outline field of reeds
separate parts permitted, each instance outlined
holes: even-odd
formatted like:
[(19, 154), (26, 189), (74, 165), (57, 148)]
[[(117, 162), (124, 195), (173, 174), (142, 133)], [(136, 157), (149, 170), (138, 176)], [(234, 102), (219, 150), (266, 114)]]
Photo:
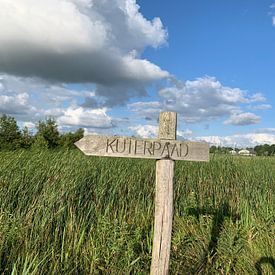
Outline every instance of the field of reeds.
[[(153, 231), (155, 173), (155, 161), (149, 160), (87, 157), (77, 150), (67, 151), (32, 151), (0, 152), (0, 274), (148, 274), (150, 269)], [(275, 274), (275, 158), (261, 157), (248, 158), (212, 155), (210, 163), (176, 162), (176, 169), (174, 191), (175, 213), (174, 217), (170, 269), (170, 274)]]

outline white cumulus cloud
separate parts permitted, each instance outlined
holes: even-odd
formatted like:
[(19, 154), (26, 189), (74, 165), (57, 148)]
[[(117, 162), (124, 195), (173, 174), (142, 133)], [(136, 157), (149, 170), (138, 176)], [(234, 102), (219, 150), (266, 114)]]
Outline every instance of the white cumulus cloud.
[(73, 126), (89, 128), (109, 128), (113, 127), (113, 125), (111, 117), (107, 115), (106, 111), (107, 111), (105, 108), (101, 109), (97, 109), (89, 110), (85, 109), (82, 107), (70, 107), (64, 110), (63, 109), (63, 114), (58, 117), (57, 121), (60, 126)]
[[(95, 97), (94, 91), (76, 89), (70, 88), (65, 85), (61, 84), (44, 82), (34, 78), (25, 78), (6, 75), (0, 75), (0, 114), (6, 114), (15, 116), (22, 126), (36, 123), (38, 120), (42, 120), (48, 117), (52, 117), (56, 119), (60, 127), (75, 128), (77, 127), (98, 128), (106, 129), (114, 126), (113, 120), (107, 113), (107, 108), (87, 108), (77, 105), (76, 101), (86, 96)], [(68, 107), (63, 106), (65, 102)]]
[(239, 125), (247, 125), (260, 123), (261, 119), (260, 117), (252, 113), (246, 112), (247, 113), (242, 113), (232, 114), (224, 123), (224, 124)]
[(26, 114), (32, 111), (34, 108), (29, 105), (28, 100), (29, 97), (27, 93), (19, 93), (21, 94), (13, 95), (8, 95), (0, 94), (0, 114), (7, 114), (12, 115), (19, 114)]
[(222, 85), (215, 77), (203, 77), (193, 80), (189, 80), (185, 82), (176, 82), (175, 85), (163, 88), (159, 92), (160, 100), (152, 102), (139, 102), (128, 105), (130, 106), (128, 107), (141, 116), (148, 119), (156, 119), (160, 110), (176, 111), (186, 123), (194, 123), (230, 117), (226, 120), (226, 124), (245, 125), (259, 122), (260, 118), (256, 115), (252, 113), (243, 112), (243, 107), (256, 102), (261, 102), (265, 100), (264, 96), (262, 94), (258, 93), (250, 95), (247, 92), (240, 89)]
[[(158, 128), (160, 127), (153, 125), (138, 125), (136, 126), (130, 126), (129, 129), (130, 130), (136, 135), (143, 138), (156, 138), (158, 133)], [(184, 138), (184, 139), (191, 136), (193, 132), (189, 129), (185, 129), (187, 130), (177, 130), (177, 137), (180, 138)]]
[[(0, 19), (0, 35), (0, 72), (6, 75), (30, 78), (36, 77), (47, 81), (63, 83), (92, 83), (96, 84), (94, 91), (102, 99), (96, 105), (94, 101), (91, 105), (101, 107), (111, 107), (125, 104), (129, 98), (137, 96), (146, 96), (145, 86), (159, 80), (169, 77), (169, 73), (151, 62), (141, 57), (145, 47), (152, 47), (156, 48), (166, 44), (167, 32), (158, 17), (148, 21), (141, 13), (135, 0), (15, 0), (1, 0)], [(53, 100), (60, 100), (64, 97), (56, 97), (51, 93)], [(88, 99), (87, 107), (92, 101)]]
[(130, 130), (134, 132), (138, 137), (147, 138), (155, 138), (157, 136), (158, 130), (158, 126), (150, 125), (139, 125), (135, 126), (130, 126), (129, 129)]
[(148, 21), (139, 11), (139, 7), (134, 0), (95, 0), (91, 1), (75, 0), (12, 0), (2, 0), (0, 12), (0, 57), (0, 71), (14, 75), (33, 76), (66, 82), (93, 82), (108, 85), (126, 82), (148, 82), (168, 76), (169, 74), (150, 62), (139, 58), (140, 54), (146, 46), (157, 47), (165, 43), (167, 34), (159, 18)]

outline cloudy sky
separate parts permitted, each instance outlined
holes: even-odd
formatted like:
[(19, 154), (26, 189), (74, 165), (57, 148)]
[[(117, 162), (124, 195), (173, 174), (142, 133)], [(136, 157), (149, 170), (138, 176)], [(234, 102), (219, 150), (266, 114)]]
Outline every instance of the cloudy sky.
[(21, 126), (33, 127), (37, 121), (49, 117), (55, 117), (62, 131), (69, 131), (81, 127), (85, 128), (86, 132), (102, 134), (131, 135), (146, 137), (155, 137), (157, 133), (158, 116), (160, 111), (176, 111), (178, 115), (178, 139), (205, 140), (216, 145), (253, 146), (263, 143), (275, 143), (275, 2), (254, 0), (209, 0), (163, 1), (149, 0), (1, 0), (0, 19), (0, 114), (7, 114), (16, 118)]

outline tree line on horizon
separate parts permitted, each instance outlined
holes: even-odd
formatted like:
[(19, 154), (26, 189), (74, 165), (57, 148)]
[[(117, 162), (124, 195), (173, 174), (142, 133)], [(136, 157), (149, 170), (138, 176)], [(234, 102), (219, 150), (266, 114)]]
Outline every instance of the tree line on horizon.
[(80, 139), (84, 136), (84, 129), (80, 128), (74, 132), (59, 133), (57, 122), (52, 118), (48, 118), (44, 120), (40, 120), (36, 125), (36, 131), (34, 135), (26, 126), (20, 129), (15, 118), (4, 114), (5, 115), (0, 116), (0, 150), (5, 150), (28, 149), (32, 148), (47, 149), (54, 149), (59, 148), (68, 149), (72, 149), (75, 147), (73, 143)]
[[(52, 118), (48, 118), (44, 120), (40, 120), (36, 125), (36, 131), (34, 135), (26, 126), (20, 129), (15, 118), (4, 114), (5, 115), (0, 116), (0, 150), (5, 150), (28, 149), (32, 148), (49, 149), (63, 148), (64, 149), (71, 149), (75, 148), (74, 143), (80, 139), (84, 136), (84, 129), (80, 128), (74, 132), (59, 133), (57, 122)], [(246, 148), (253, 151), (259, 156), (275, 156), (275, 144), (270, 145), (266, 144), (258, 145), (253, 148)], [(228, 153), (235, 148), (230, 147), (214, 146), (210, 146), (210, 153), (223, 154), (230, 154)]]
[[(253, 153), (254, 153), (258, 156), (275, 156), (275, 144), (270, 145), (268, 144), (261, 144), (263, 145), (258, 145), (254, 147), (250, 147), (244, 148)], [(233, 150), (237, 152), (238, 152), (242, 149), (230, 147), (214, 146), (214, 145), (210, 147), (210, 153), (221, 154), (228, 154)]]

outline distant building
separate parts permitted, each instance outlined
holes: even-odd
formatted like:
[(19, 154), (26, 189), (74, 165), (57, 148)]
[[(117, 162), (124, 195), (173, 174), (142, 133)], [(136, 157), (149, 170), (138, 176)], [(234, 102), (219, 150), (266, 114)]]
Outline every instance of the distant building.
[(238, 154), (242, 156), (253, 156), (257, 155), (253, 152), (246, 149), (243, 149), (239, 151)]
[(237, 154), (236, 150), (232, 150), (228, 152), (232, 155), (236, 155)]

